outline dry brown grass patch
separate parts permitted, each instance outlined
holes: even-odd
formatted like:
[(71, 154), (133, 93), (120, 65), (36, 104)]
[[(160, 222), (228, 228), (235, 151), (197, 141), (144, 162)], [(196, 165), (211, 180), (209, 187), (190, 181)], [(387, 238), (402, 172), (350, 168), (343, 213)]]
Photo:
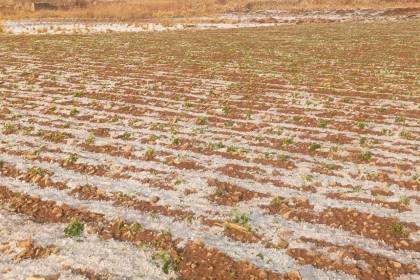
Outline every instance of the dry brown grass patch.
[[(74, 18), (95, 20), (116, 20), (133, 21), (154, 18), (176, 17), (209, 16), (225, 12), (243, 12), (260, 10), (275, 9), (300, 10), (301, 9), (343, 9), (366, 8), (395, 8), (420, 7), (420, 0), (141, 0), (126, 0), (125, 3), (106, 3), (88, 4), (83, 8), (75, 6), (69, 8), (69, 4), (68, 0), (61, 0), (63, 9), (55, 10), (42, 10), (34, 12), (30, 11), (30, 5), (17, 5), (13, 6), (9, 5), (8, 9), (0, 7), (0, 15), (15, 19), (20, 18)], [(12, 3), (17, 3), (20, 1), (14, 0), (8, 0)]]

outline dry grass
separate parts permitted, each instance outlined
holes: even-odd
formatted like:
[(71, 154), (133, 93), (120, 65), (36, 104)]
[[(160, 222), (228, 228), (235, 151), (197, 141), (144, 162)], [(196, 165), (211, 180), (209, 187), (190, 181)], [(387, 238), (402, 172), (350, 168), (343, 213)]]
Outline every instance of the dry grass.
[[(0, 15), (9, 18), (66, 18), (122, 20), (131, 21), (144, 19), (170, 17), (207, 16), (219, 13), (235, 11), (242, 12), (269, 9), (315, 9), (358, 8), (391, 8), (414, 7), (420, 7), (420, 0), (128, 0), (123, 3), (109, 3), (89, 4), (84, 8), (76, 7), (67, 9), (55, 10), (47, 10), (31, 12), (29, 2), (13, 0), (9, 0), (9, 9), (0, 8)], [(69, 0), (62, 0), (63, 5), (69, 5)], [(11, 2), (20, 3), (12, 8)]]

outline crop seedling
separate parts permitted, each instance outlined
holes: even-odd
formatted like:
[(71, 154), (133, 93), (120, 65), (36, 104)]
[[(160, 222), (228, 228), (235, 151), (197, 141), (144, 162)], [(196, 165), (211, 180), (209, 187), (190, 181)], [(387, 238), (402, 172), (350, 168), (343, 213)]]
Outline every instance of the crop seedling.
[(122, 139), (124, 140), (128, 140), (132, 137), (132, 133), (125, 131), (127, 132), (124, 132), (121, 136)]
[(66, 237), (80, 237), (84, 230), (84, 224), (82, 223), (77, 219), (72, 219), (66, 227), (65, 226), (64, 233)]
[(70, 154), (66, 160), (66, 162), (71, 163), (69, 164), (73, 164), (77, 162), (78, 158), (79, 157), (75, 154), (71, 154), (71, 156)]
[(227, 105), (226, 104), (223, 108), (223, 113), (226, 115), (228, 115), (230, 111), (230, 107)]
[(284, 200), (285, 199), (279, 196), (276, 196), (271, 200), (270, 205), (274, 207), (279, 207), (283, 204)]
[(52, 131), (54, 132), (50, 132), (45, 135), (44, 138), (45, 139), (52, 142), (61, 142), (66, 138), (66, 134), (65, 134), (62, 132), (56, 131)]
[(357, 193), (361, 192), (362, 190), (363, 189), (359, 186), (354, 188), (353, 188), (352, 192)]
[(407, 235), (405, 229), (404, 225), (403, 225), (399, 223), (394, 223), (396, 224), (391, 225), (391, 231), (393, 235), (398, 236), (402, 236)]
[(183, 104), (183, 107), (188, 109), (189, 108), (193, 107), (192, 106), (192, 105), (189, 101), (185, 101)]
[(308, 174), (303, 176), (303, 180), (309, 182), (313, 181), (314, 177), (312, 176), (314, 175)]
[(197, 124), (199, 125), (203, 125), (207, 124), (207, 117), (205, 116), (199, 116), (196, 121)]
[(225, 123), (224, 121), (224, 126), (227, 127), (231, 127), (235, 124), (234, 123), (233, 121), (226, 121)]
[(294, 143), (294, 139), (290, 137), (286, 137), (288, 138), (283, 138), (281, 141), (281, 146), (286, 146), (290, 145)]
[(79, 112), (77, 108), (72, 108), (70, 112), (71, 117), (72, 116), (76, 116), (75, 115), (79, 114)]
[(323, 120), (323, 119), (319, 121), (318, 126), (321, 128), (326, 128), (328, 123), (328, 121), (327, 120)]
[(362, 146), (366, 145), (368, 143), (368, 139), (365, 137), (361, 137), (359, 141), (359, 144)]
[(48, 173), (45, 170), (39, 167), (31, 167), (28, 171), (28, 173), (32, 175), (33, 176), (38, 176), (43, 177)]
[(159, 136), (155, 135), (156, 134), (151, 134), (148, 139), (149, 142), (154, 142), (159, 139)]
[(371, 152), (367, 151), (362, 151), (359, 155), (360, 160), (364, 161), (366, 162), (371, 160), (372, 156)]
[(180, 145), (181, 143), (181, 142), (180, 138), (176, 137), (177, 136), (172, 136), (171, 139), (171, 143), (174, 145)]
[(360, 121), (356, 122), (356, 127), (360, 129), (365, 129), (366, 128), (366, 124), (363, 122)]
[(126, 226), (125, 221), (120, 218), (119, 218), (115, 220), (115, 224), (114, 224), (116, 228), (116, 229), (119, 233), (123, 231), (123, 230)]
[(282, 162), (287, 161), (289, 157), (286, 155), (280, 154), (282, 155), (278, 155), (277, 158), (277, 160), (282, 161)]
[(143, 228), (142, 225), (136, 222), (132, 224), (131, 223), (130, 230), (131, 232), (135, 234), (136, 233), (138, 232)]
[(264, 152), (264, 158), (267, 160), (273, 160), (275, 157), (275, 153), (271, 152)]
[(411, 140), (412, 138), (412, 136), (410, 132), (406, 130), (402, 130), (399, 135), (400, 135), (400, 137), (407, 140)]
[(239, 152), (239, 148), (235, 146), (230, 146), (226, 148), (226, 151), (229, 153), (234, 153)]
[(174, 185), (179, 185), (183, 183), (185, 181), (180, 178), (176, 178), (174, 182)]
[(90, 145), (94, 144), (95, 140), (95, 136), (93, 134), (89, 134), (85, 140), (85, 144)]
[(406, 119), (405, 116), (401, 115), (399, 115), (395, 117), (395, 122), (398, 123), (405, 123)]
[(313, 152), (321, 148), (321, 145), (318, 143), (312, 143), (309, 148), (309, 150)]
[(152, 148), (148, 148), (145, 153), (145, 158), (148, 160), (150, 160), (154, 158), (155, 154), (155, 150)]
[(222, 149), (226, 147), (222, 142), (217, 142), (219, 143), (210, 143), (207, 145), (209, 149), (213, 150)]
[(3, 133), (8, 134), (14, 133), (13, 132), (15, 129), (15, 125), (14, 127), (13, 123), (9, 122), (5, 122), (7, 123), (4, 123), (3, 128)]
[(221, 188), (217, 188), (215, 192), (215, 195), (218, 196), (223, 196), (227, 194), (228, 193), (225, 189)]
[(235, 209), (231, 211), (231, 217), (229, 222), (236, 224), (244, 228), (248, 231), (252, 231), (251, 230), (250, 220), (248, 214), (239, 212)]
[(154, 259), (158, 259), (160, 262), (162, 266), (162, 270), (165, 274), (169, 274), (170, 271), (175, 271), (177, 268), (177, 266), (175, 262), (170, 256), (168, 252), (164, 251), (159, 251), (161, 252), (158, 252), (153, 255)]
[(298, 115), (294, 116), (293, 115), (293, 119), (292, 117), (293, 121), (298, 122), (303, 118), (300, 116), (296, 116)]
[(399, 202), (403, 205), (407, 205), (405, 206), (409, 205), (410, 201), (408, 197), (404, 195), (400, 196)]

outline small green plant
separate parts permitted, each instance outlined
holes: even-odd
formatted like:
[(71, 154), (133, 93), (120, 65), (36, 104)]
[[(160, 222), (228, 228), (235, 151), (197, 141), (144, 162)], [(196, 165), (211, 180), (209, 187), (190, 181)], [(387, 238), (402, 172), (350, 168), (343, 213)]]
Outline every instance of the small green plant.
[(276, 154), (273, 152), (264, 152), (264, 158), (267, 160), (272, 160), (274, 159)]
[(357, 193), (361, 192), (362, 190), (363, 189), (359, 186), (358, 186), (354, 188), (353, 188), (352, 192)]
[(28, 173), (32, 175), (33, 176), (38, 176), (43, 177), (48, 173), (45, 170), (39, 167), (31, 167), (28, 171)]
[(71, 156), (70, 154), (66, 160), (68, 163), (73, 164), (77, 162), (78, 158), (77, 154), (71, 154)]
[(309, 182), (313, 181), (314, 178), (313, 175), (309, 174), (305, 175), (304, 174), (303, 179), (304, 181)]
[(367, 151), (362, 151), (359, 155), (360, 160), (364, 161), (366, 162), (371, 160), (372, 156), (371, 152)]
[(126, 224), (123, 219), (119, 218), (118, 217), (115, 221), (115, 225), (117, 232), (121, 233), (126, 226)]
[(245, 119), (250, 120), (251, 120), (252, 114), (249, 110), (245, 115)]
[(407, 140), (411, 140), (412, 138), (412, 136), (410, 132), (404, 129), (404, 130), (401, 131), (399, 135), (400, 135), (400, 137)]
[(281, 146), (287, 146), (293, 144), (294, 140), (294, 138), (290, 137), (286, 137), (288, 138), (283, 138), (281, 141)]
[(207, 117), (205, 116), (199, 116), (196, 121), (197, 124), (199, 125), (203, 125), (207, 124)]
[(127, 132), (124, 132), (121, 136), (122, 139), (124, 140), (128, 140), (132, 137), (132, 133), (125, 131)]
[(46, 134), (45, 134), (43, 138), (49, 141), (54, 142), (61, 142), (66, 138), (66, 134), (62, 132), (58, 131), (53, 131)]
[(288, 160), (290, 158), (286, 155), (281, 154), (277, 156), (277, 160), (282, 161), (283, 162)]
[(85, 140), (85, 144), (90, 145), (94, 144), (95, 140), (95, 136), (93, 134), (89, 134)]
[(226, 104), (223, 108), (223, 112), (225, 115), (229, 114), (230, 110), (230, 107), (227, 105)]
[(66, 227), (65, 226), (64, 233), (66, 237), (80, 237), (84, 230), (84, 224), (82, 223), (77, 219), (72, 219)]
[(151, 134), (148, 139), (148, 141), (153, 142), (154, 142), (159, 139), (159, 136), (155, 135), (156, 134)]
[(12, 132), (16, 129), (15, 128), (14, 124), (8, 121), (9, 122), (5, 122), (3, 126), (3, 133), (7, 134), (14, 133)]
[(70, 128), (71, 124), (70, 122), (66, 122), (63, 124), (63, 128)]
[(148, 160), (150, 160), (154, 158), (155, 154), (155, 150), (152, 148), (148, 148), (145, 153), (145, 158)]
[(192, 106), (192, 104), (188, 101), (184, 101), (183, 106), (185, 108), (191, 108)]
[(399, 200), (400, 204), (408, 206), (406, 205), (409, 205), (410, 201), (408, 197), (404, 195), (403, 195), (401, 196), (400, 196)]
[(318, 143), (312, 143), (309, 148), (309, 150), (313, 152), (314, 151), (315, 151), (321, 148), (321, 145)]
[(318, 125), (320, 128), (324, 128), (327, 127), (328, 123), (328, 121), (326, 120), (321, 119), (318, 123)]
[(70, 115), (73, 116), (77, 115), (78, 113), (79, 115), (79, 112), (77, 108), (72, 108), (70, 111)]
[(392, 135), (392, 131), (390, 129), (384, 128), (381, 130), (381, 134), (384, 135), (388, 136)]
[(401, 236), (405, 234), (405, 229), (404, 225), (403, 225), (399, 223), (394, 223), (396, 224), (391, 225), (391, 230), (392, 234), (394, 234), (396, 236)]
[(218, 196), (223, 196), (227, 194), (228, 193), (225, 189), (219, 188), (217, 188), (215, 192), (215, 195)]
[(292, 117), (293, 121), (297, 122), (301, 120), (303, 118), (300, 116), (295, 115), (294, 117), (293, 115), (293, 119)]
[(271, 200), (270, 205), (274, 207), (279, 207), (283, 204), (284, 200), (285, 199), (279, 196), (276, 196)]
[(332, 146), (331, 148), (330, 146), (329, 152), (332, 153), (338, 153), (340, 149), (340, 147), (338, 146)]
[(171, 137), (171, 143), (174, 145), (180, 145), (181, 143), (181, 139), (174, 135)]
[(179, 185), (183, 183), (184, 181), (184, 180), (180, 178), (176, 178), (173, 183), (175, 184), (173, 185)]
[(234, 153), (239, 152), (240, 149), (238, 147), (234, 146), (230, 146), (226, 148), (226, 151), (229, 153)]
[(360, 121), (359, 121), (357, 122), (356, 123), (356, 127), (360, 129), (365, 129), (366, 128), (366, 124), (364, 122)]
[(222, 142), (217, 142), (219, 143), (210, 143), (208, 144), (208, 148), (212, 150), (222, 149), (226, 147)]
[(401, 115), (399, 115), (395, 117), (395, 122), (398, 123), (405, 123), (406, 120), (405, 116), (404, 116), (400, 114)]
[(170, 271), (175, 271), (177, 268), (177, 266), (175, 262), (170, 256), (168, 252), (164, 251), (162, 251), (155, 253), (153, 256), (154, 259), (158, 259), (160, 262), (162, 266), (162, 270), (165, 274), (169, 274)]
[(248, 214), (239, 212), (235, 209), (231, 211), (231, 215), (230, 222), (235, 224), (239, 225), (249, 231), (251, 231), (250, 219), (249, 218)]
[(135, 234), (136, 233), (138, 232), (143, 228), (142, 225), (136, 222), (132, 224), (131, 223), (130, 230), (131, 232)]
[(359, 140), (359, 144), (362, 146), (366, 145), (368, 142), (368, 138), (366, 137), (361, 137)]
[(82, 92), (78, 92), (74, 94), (74, 98), (75, 96), (77, 98), (82, 96), (84, 94)]

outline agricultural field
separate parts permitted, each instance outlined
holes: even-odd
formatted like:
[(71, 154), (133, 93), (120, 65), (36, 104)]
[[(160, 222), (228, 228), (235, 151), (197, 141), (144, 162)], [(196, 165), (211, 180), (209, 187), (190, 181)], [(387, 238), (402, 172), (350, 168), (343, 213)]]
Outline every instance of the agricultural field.
[(220, 29), (139, 33), (110, 33), (91, 35), (0, 35), (0, 279), (101, 279), (266, 279), (270, 280), (325, 279), (407, 279), (420, 279), (420, 18), (383, 22), (322, 23), (225, 30)]

